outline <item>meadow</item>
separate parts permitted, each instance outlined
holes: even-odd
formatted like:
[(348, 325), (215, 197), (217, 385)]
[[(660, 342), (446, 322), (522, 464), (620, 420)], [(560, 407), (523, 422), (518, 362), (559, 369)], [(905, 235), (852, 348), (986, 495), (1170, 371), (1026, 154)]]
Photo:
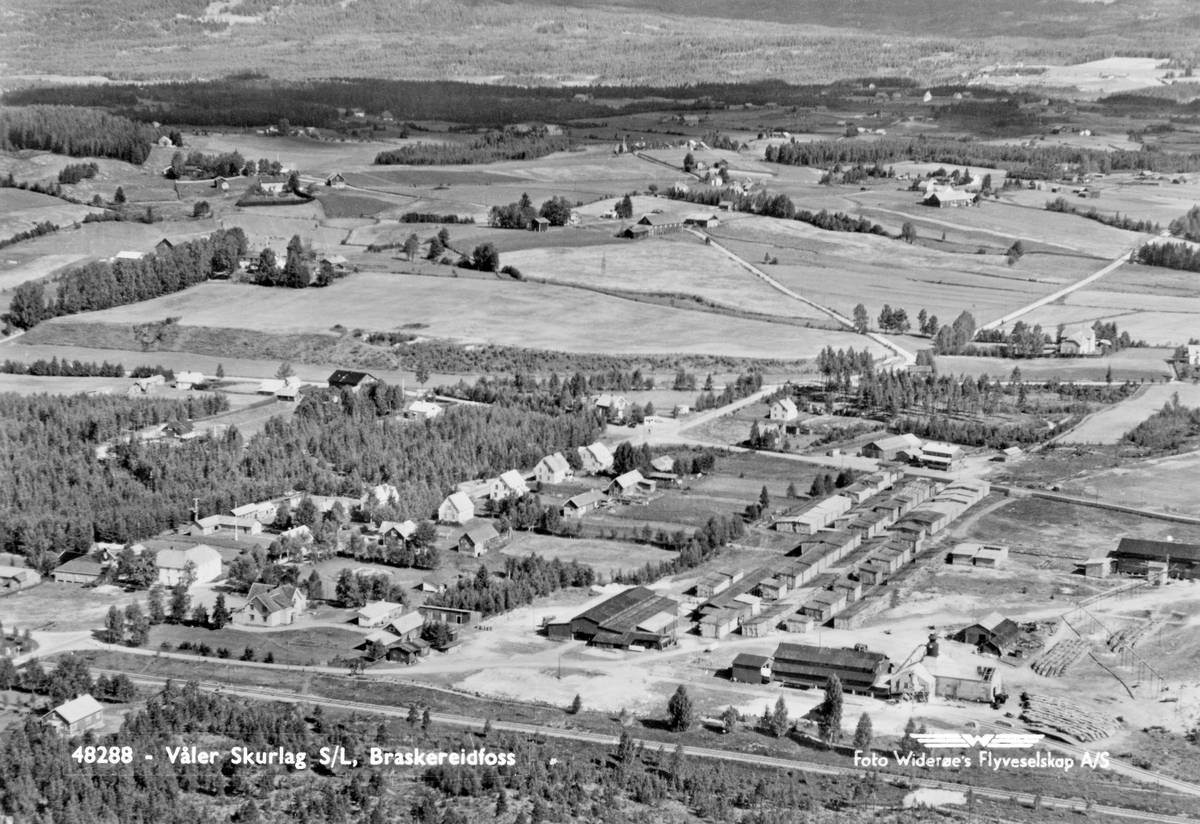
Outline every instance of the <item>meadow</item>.
[(1058, 440), (1064, 444), (1115, 444), (1121, 442), (1125, 434), (1166, 405), (1177, 395), (1182, 405), (1192, 407), (1200, 406), (1200, 385), (1174, 383), (1170, 384), (1160, 384), (1143, 387), (1136, 396), (1092, 414), (1073, 430)]
[[(1037, 382), (1055, 379), (1062, 381), (1083, 380), (1104, 381), (1110, 370), (1114, 382), (1170, 379), (1173, 374), (1168, 362), (1173, 353), (1172, 349), (1150, 348), (1130, 348), (1104, 357), (1011, 359), (990, 357), (938, 356), (936, 360), (940, 374), (976, 376), (988, 375), (993, 378), (1007, 378), (1014, 368), (1019, 368), (1023, 380)], [(911, 351), (929, 347), (930, 340), (913, 338), (911, 344), (900, 338), (897, 342)]]
[(72, 204), (60, 199), (37, 193), (16, 189), (0, 189), (0, 241), (32, 229), (37, 225), (47, 222), (63, 227), (81, 221), (88, 214), (99, 211), (91, 207)]
[[(176, 294), (138, 304), (71, 317), (73, 323), (131, 324), (155, 317), (179, 316), (185, 327), (251, 329), (270, 334), (322, 333), (335, 324), (373, 330), (393, 330), (412, 322), (425, 323), (425, 335), (472, 344), (491, 343), (570, 352), (603, 352), (611, 354), (702, 354), (740, 357), (797, 359), (812, 357), (825, 346), (862, 348), (867, 341), (851, 334), (654, 306), (567, 287), (476, 279), (359, 273), (324, 289), (287, 290), (228, 283), (206, 283)], [(39, 343), (53, 343), (53, 321), (39, 328)], [(883, 355), (881, 348), (868, 343), (878, 357)], [(535, 317), (548, 322), (529, 323)]]
[(545, 279), (551, 282), (625, 291), (691, 295), (728, 307), (748, 312), (825, 321), (827, 316), (802, 302), (790, 300), (736, 263), (686, 232), (638, 242), (626, 241), (621, 245), (592, 248), (537, 248), (506, 255), (505, 261), (517, 267), (526, 278)]
[[(1171, 346), (1184, 344), (1200, 333), (1197, 323), (1200, 312), (1200, 296), (1179, 286), (1179, 273), (1154, 267), (1127, 265), (1108, 276), (1022, 317), (1028, 324), (1041, 323), (1044, 327), (1052, 328), (1061, 323), (1068, 325), (1085, 324), (1090, 326), (1097, 321), (1115, 322), (1120, 330), (1128, 332), (1136, 340), (1144, 340), (1153, 346)], [(1123, 273), (1122, 279), (1108, 283), (1108, 278)], [(1160, 282), (1171, 285), (1160, 289), (1155, 285)]]

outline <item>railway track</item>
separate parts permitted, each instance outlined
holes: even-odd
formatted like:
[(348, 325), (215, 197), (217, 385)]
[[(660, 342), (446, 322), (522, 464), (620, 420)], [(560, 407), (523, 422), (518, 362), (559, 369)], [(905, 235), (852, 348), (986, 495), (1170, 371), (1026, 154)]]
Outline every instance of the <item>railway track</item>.
[[(864, 777), (873, 774), (905, 781), (913, 786), (965, 793), (969, 785), (906, 776), (852, 767), (840, 767), (805, 761), (768, 757), (709, 748), (687, 746), (682, 749), (686, 756), (823, 775)], [(279, 700), (294, 703), (308, 703), (396, 717), (406, 717), (410, 708), (302, 695), (291, 691), (262, 687), (247, 687), (202, 680), (198, 685), (201, 689), (263, 700)], [(495, 730), (616, 747), (619, 738), (605, 734), (512, 722), (498, 721), (454, 714), (430, 712), (431, 721), (481, 731), (487, 723)], [(1200, 818), (1169, 815), (1098, 804), (1093, 806), (1093, 812), (1140, 821), (1157, 822), (1161, 824), (1195, 824)], [(970, 786), (976, 796), (1001, 801), (1015, 800), (1024, 805), (1032, 806), (1038, 798), (1033, 794)], [(119, 670), (91, 668), (92, 675), (125, 675), (136, 683), (155, 686), (180, 680)], [(1041, 796), (1040, 801), (1043, 809), (1074, 811), (1084, 809), (1081, 801)], [(648, 751), (668, 753), (677, 749), (675, 744), (635, 738), (633, 742)]]

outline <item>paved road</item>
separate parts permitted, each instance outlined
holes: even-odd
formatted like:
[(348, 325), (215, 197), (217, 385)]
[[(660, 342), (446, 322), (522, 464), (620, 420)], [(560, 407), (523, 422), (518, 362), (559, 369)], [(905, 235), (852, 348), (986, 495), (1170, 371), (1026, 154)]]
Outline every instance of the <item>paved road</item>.
[[(312, 704), (394, 717), (407, 717), (411, 708), (336, 700), (265, 688), (250, 688), (210, 681), (200, 682), (200, 688), (253, 699)], [(867, 777), (869, 770), (850, 767), (838, 767), (800, 760), (764, 757), (758, 754), (746, 754), (710, 748), (683, 747), (684, 756), (819, 774)], [(618, 739), (612, 735), (492, 720), (491, 727), (496, 730), (616, 747)], [(1166, 824), (1194, 824), (1194, 819), (1151, 813), (1119, 807), (1096, 805), (1095, 812), (1136, 820), (1160, 822)], [(488, 719), (430, 712), (431, 721), (481, 731)], [(1016, 798), (1023, 804), (1032, 805), (1035, 799), (1032, 794), (973, 787), (976, 796), (1005, 801)], [(92, 676), (124, 674), (136, 683), (154, 686), (164, 685), (168, 679), (118, 670), (92, 669)], [(916, 778), (906, 780), (918, 786), (964, 793), (967, 785)], [(1045, 808), (1073, 811), (1083, 808), (1083, 802), (1042, 796), (1041, 801)], [(677, 748), (669, 743), (634, 738), (634, 743), (649, 751), (670, 752)], [(905, 778), (899, 774), (893, 774), (895, 778)]]

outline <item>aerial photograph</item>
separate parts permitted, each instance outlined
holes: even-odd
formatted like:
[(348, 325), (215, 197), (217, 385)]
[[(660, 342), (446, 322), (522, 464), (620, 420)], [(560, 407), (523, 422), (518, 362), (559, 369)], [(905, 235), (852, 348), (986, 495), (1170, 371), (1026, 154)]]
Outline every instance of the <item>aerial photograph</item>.
[(1200, 1), (1167, 0), (0, 0), (0, 824), (1036, 824), (1042, 822), (1200, 824)]

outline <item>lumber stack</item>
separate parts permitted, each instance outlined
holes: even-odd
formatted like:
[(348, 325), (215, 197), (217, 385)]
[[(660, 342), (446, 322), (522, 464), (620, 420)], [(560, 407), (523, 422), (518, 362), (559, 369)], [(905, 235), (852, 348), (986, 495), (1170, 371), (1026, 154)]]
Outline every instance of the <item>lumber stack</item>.
[(1068, 639), (1057, 643), (1031, 665), (1034, 672), (1049, 677), (1059, 677), (1072, 664), (1088, 652), (1090, 646), (1088, 642), (1081, 639)]
[(1070, 699), (1038, 694), (1026, 694), (1021, 718), (1030, 725), (1052, 729), (1067, 734), (1084, 743), (1090, 742), (1111, 736), (1117, 729), (1117, 722), (1112, 718)]

